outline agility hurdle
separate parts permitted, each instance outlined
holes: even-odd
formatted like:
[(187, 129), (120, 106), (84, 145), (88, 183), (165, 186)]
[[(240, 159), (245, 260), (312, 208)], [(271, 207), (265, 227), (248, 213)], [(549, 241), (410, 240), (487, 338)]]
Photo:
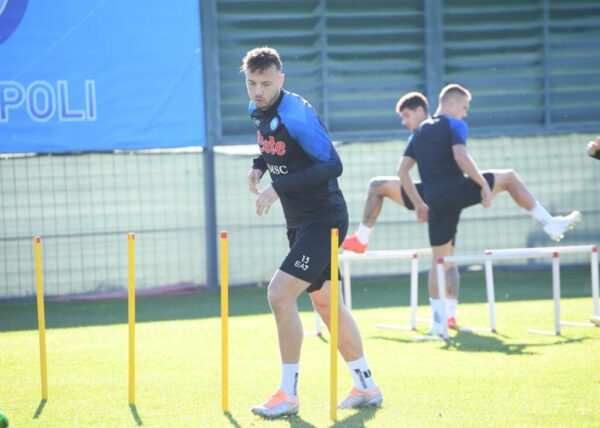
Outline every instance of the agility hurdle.
[(416, 311), (418, 304), (418, 285), (419, 263), (419, 257), (427, 256), (431, 256), (432, 253), (430, 248), (424, 248), (420, 249), (398, 250), (369, 251), (359, 254), (352, 252), (344, 252), (339, 255), (339, 259), (343, 264), (343, 279), (344, 301), (346, 307), (350, 310), (352, 309), (351, 280), (350, 262), (355, 261), (380, 260), (406, 260), (411, 259), (410, 294), (411, 309), (410, 324), (409, 326), (378, 324), (377, 327), (385, 329), (416, 330), (416, 323), (421, 320), (417, 319)]
[[(525, 248), (486, 250), (483, 255), (462, 255), (441, 257), (436, 260), (436, 270), (438, 281), (438, 286), (441, 303), (441, 312), (442, 319), (447, 319), (446, 306), (446, 294), (445, 290), (446, 282), (443, 263), (484, 262), (486, 271), (486, 287), (488, 294), (488, 302), (490, 321), (490, 331), (496, 332), (494, 286), (493, 279), (492, 260), (508, 260), (542, 258), (552, 258), (552, 277), (555, 324), (553, 332), (530, 329), (529, 333), (560, 335), (560, 325), (569, 325), (591, 327), (596, 325), (591, 323), (560, 322), (560, 254), (590, 253), (592, 294), (594, 317), (598, 317), (599, 306), (598, 297), (598, 255), (597, 247), (593, 245)], [(442, 322), (443, 337), (446, 341), (449, 337), (447, 323)]]

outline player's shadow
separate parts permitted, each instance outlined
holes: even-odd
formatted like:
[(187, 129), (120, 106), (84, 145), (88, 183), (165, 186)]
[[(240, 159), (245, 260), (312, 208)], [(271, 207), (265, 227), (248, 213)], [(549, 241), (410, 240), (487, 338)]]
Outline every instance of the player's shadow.
[[(371, 408), (364, 408), (357, 411), (351, 415), (347, 417), (342, 419), (338, 419), (331, 427), (366, 427), (365, 423), (370, 420), (374, 418), (378, 408), (369, 407)], [(338, 417), (344, 414), (344, 412), (338, 412)]]
[[(476, 334), (473, 332), (459, 331), (446, 342), (441, 341), (441, 349), (465, 352), (496, 353), (502, 353), (508, 355), (536, 355), (537, 353), (532, 350), (534, 348), (580, 343), (588, 339), (587, 337), (569, 338), (565, 338), (558, 336), (555, 341), (548, 343), (509, 343), (504, 340), (507, 336), (496, 334)], [(414, 345), (422, 343), (432, 343), (429, 341), (421, 341), (410, 338), (398, 337), (394, 338), (385, 336), (374, 336), (373, 339), (393, 341), (405, 344), (410, 344)]]
[(473, 332), (459, 331), (448, 340), (442, 348), (445, 350), (454, 350), (462, 352), (485, 352), (489, 353), (494, 352), (509, 355), (534, 355), (538, 353), (532, 349), (543, 347), (579, 343), (587, 339), (586, 337), (570, 338), (555, 337), (558, 339), (550, 343), (508, 343), (503, 340), (506, 336), (501, 336), (497, 334), (488, 334), (480, 335)]
[(302, 419), (300, 415), (296, 415), (288, 418), (287, 417), (287, 422), (288, 422), (291, 428), (316, 428), (318, 427)]
[[(340, 416), (344, 416), (344, 412), (337, 411), (338, 420), (330, 426), (333, 427), (365, 427), (366, 422), (374, 418), (377, 408), (364, 408), (366, 409), (361, 409), (342, 419)], [(304, 420), (298, 415), (286, 419), (288, 422), (291, 428), (316, 428), (318, 427)]]
[(139, 426), (143, 425), (143, 422), (140, 417), (135, 404), (129, 404), (129, 407), (133, 417), (137, 425)]
[(47, 400), (46, 399), (42, 399), (39, 404), (33, 416), (33, 419), (38, 419), (40, 416), (47, 402)]

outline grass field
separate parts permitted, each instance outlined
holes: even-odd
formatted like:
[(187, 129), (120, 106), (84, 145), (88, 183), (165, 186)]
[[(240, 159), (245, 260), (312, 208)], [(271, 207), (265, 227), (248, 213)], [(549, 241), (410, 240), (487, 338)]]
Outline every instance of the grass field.
[[(249, 412), (251, 406), (263, 401), (278, 386), (280, 370), (274, 322), (266, 301), (266, 288), (232, 289), (230, 311), (230, 414), (220, 412), (220, 330), (218, 292), (205, 292), (186, 296), (138, 299), (136, 407), (128, 407), (126, 300), (46, 304), (47, 325), (49, 400), (41, 403), (35, 304), (29, 301), (0, 302), (0, 409), (9, 416), (11, 427), (272, 427), (428, 427), (561, 426), (568, 427), (598, 427), (600, 419), (600, 329), (565, 327), (560, 337), (529, 335), (526, 328), (553, 329), (550, 275), (546, 272), (498, 272), (496, 276), (498, 334), (457, 332), (448, 343), (412, 341), (413, 332), (378, 330), (376, 323), (408, 323), (408, 278), (353, 282), (354, 314), (362, 331), (367, 358), (384, 395), (384, 405), (380, 410), (340, 411), (335, 425), (328, 418), (329, 338), (305, 337), (299, 389), (301, 401), (300, 416), (281, 421), (263, 421)], [(588, 269), (563, 270), (562, 319), (585, 321), (592, 311)], [(459, 322), (469, 325), (486, 325), (487, 313), (481, 273), (463, 274), (463, 302), (459, 308)], [(351, 387), (350, 375), (340, 358), (338, 397), (342, 397)], [(306, 328), (313, 329), (314, 319), (305, 296), (299, 303)], [(419, 306), (419, 317), (429, 317), (429, 307)], [(423, 286), (419, 301), (426, 302)]]

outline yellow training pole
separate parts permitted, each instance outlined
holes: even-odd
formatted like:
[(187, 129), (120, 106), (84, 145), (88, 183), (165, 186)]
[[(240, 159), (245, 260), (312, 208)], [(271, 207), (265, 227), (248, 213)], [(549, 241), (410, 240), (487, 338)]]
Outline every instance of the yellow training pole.
[(129, 404), (131, 405), (135, 403), (135, 233), (128, 233), (128, 313), (129, 335)]
[(339, 232), (337, 228), (331, 229), (331, 274), (330, 291), (331, 295), (330, 312), (330, 333), (331, 337), (330, 346), (330, 419), (335, 422), (337, 419), (337, 364), (338, 359), (337, 355), (338, 349), (338, 328), (339, 296), (338, 271), (338, 254)]
[(222, 392), (222, 408), (223, 412), (227, 412), (229, 407), (228, 384), (228, 235), (226, 231), (222, 231), (220, 235), (221, 239), (221, 348), (222, 370), (221, 376)]
[(34, 250), (35, 266), (37, 290), (37, 302), (38, 320), (39, 336), (40, 352), (41, 374), (41, 380), (42, 400), (48, 400), (47, 381), (46, 347), (45, 330), (45, 318), (44, 303), (43, 280), (42, 264), (41, 243), (41, 236), (35, 236), (34, 241)]

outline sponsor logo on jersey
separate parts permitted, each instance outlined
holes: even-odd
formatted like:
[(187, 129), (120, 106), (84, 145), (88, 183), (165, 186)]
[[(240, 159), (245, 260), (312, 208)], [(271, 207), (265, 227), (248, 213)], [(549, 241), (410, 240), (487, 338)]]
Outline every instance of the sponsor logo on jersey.
[(270, 172), (271, 173), (277, 175), (283, 175), (288, 174), (288, 170), (286, 165), (273, 165), (267, 164), (268, 168)]
[(284, 156), (286, 153), (286, 145), (283, 141), (279, 141), (275, 142), (274, 136), (271, 136), (267, 139), (263, 138), (260, 132), (257, 130), (257, 138), (261, 153), (267, 153), (273, 155), (280, 156)]

